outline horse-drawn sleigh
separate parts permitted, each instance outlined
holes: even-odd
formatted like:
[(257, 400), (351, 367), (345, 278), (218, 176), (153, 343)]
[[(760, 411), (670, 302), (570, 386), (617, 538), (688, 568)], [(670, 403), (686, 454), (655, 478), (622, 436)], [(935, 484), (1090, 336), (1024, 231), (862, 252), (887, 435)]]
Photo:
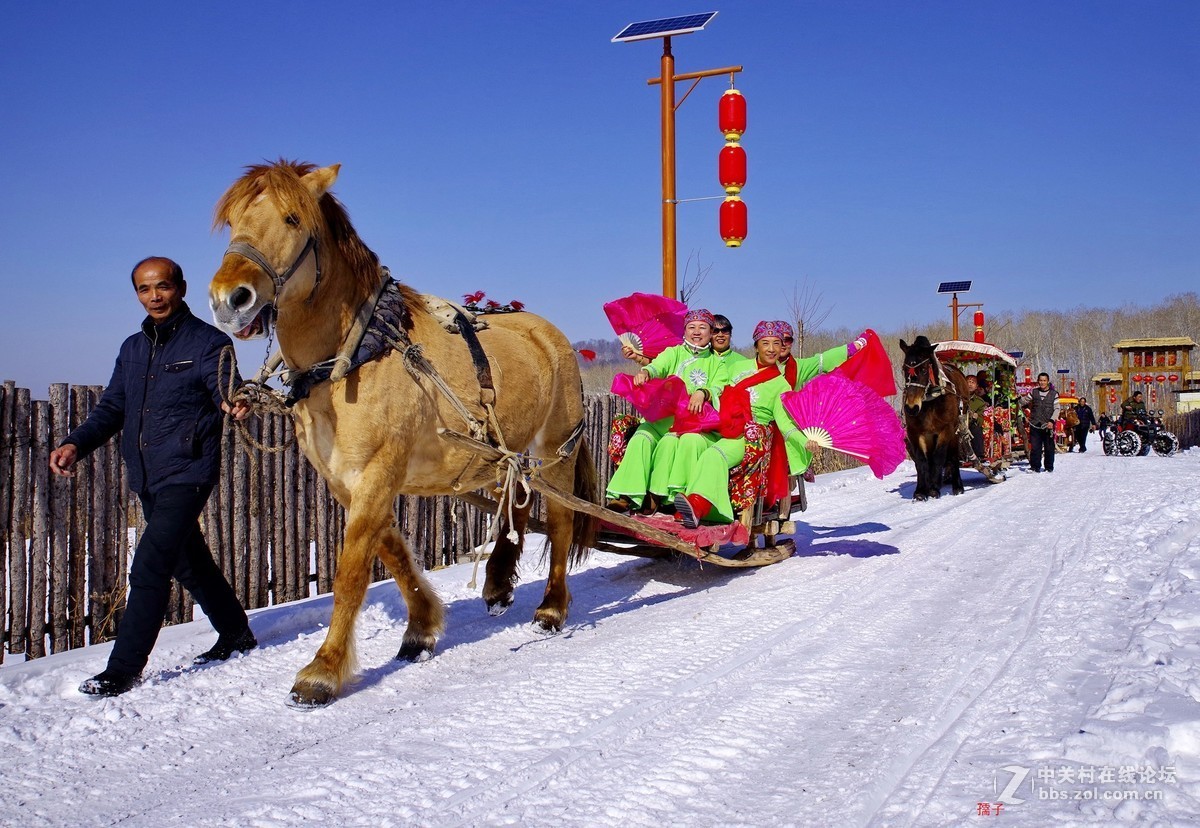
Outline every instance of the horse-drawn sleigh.
[[(341, 204), (329, 192), (340, 168), (281, 161), (252, 167), (221, 196), (214, 225), (230, 228), (230, 244), (210, 285), (210, 302), (217, 324), (241, 340), (277, 335), (298, 444), (348, 514), (333, 587), (333, 611), (328, 633), (312, 661), (298, 672), (290, 694), (291, 705), (310, 708), (331, 702), (355, 672), (354, 628), (376, 557), (396, 580), (409, 612), (397, 659), (417, 661), (431, 657), (444, 625), (444, 609), (392, 520), (395, 495), (451, 495), (495, 513), (482, 596), (490, 614), (501, 615), (512, 603), (534, 490), (546, 497), (546, 521), (536, 525), (547, 537), (549, 569), (543, 600), (534, 613), (534, 624), (547, 633), (562, 630), (570, 601), (566, 571), (594, 545), (598, 520), (621, 527), (639, 540), (626, 553), (651, 545), (724, 566), (756, 566), (784, 559), (793, 549), (774, 537), (792, 530), (786, 518), (766, 519), (751, 508), (725, 539), (722, 530), (687, 538), (599, 506), (594, 467), (583, 436), (583, 406), (577, 353), (563, 334), (548, 321), (525, 311), (477, 317), (461, 306), (421, 294), (395, 281), (357, 234)], [(761, 533), (767, 545), (729, 558), (717, 553), (722, 540), (749, 541)], [(265, 393), (261, 384), (249, 383), (241, 394)]]
[[(737, 513), (737, 520), (728, 524), (699, 526), (692, 530), (666, 515), (628, 515), (606, 510), (601, 514), (601, 531), (593, 544), (594, 548), (621, 554), (651, 557), (678, 554), (723, 567), (756, 567), (780, 562), (795, 553), (795, 543), (789, 536), (797, 530), (791, 518), (793, 510), (804, 511), (807, 507), (804, 478), (800, 475), (791, 482), (793, 487), (788, 496), (770, 505), (765, 504), (766, 479), (774, 435), (772, 429), (753, 423), (747, 425), (747, 452), (741, 463), (730, 472), (730, 499)], [(634, 413), (617, 416), (612, 423), (608, 451), (614, 467), (621, 462), (630, 436), (641, 420)]]
[[(1019, 414), (1015, 392), (1016, 360), (992, 344), (957, 340), (933, 343), (921, 335), (911, 345), (899, 340), (905, 355), (903, 366), (905, 385), (903, 402), (908, 449), (917, 469), (917, 484), (912, 498), (917, 501), (940, 497), (940, 488), (948, 478), (954, 495), (964, 492), (960, 469), (974, 469), (992, 483), (1003, 482), (1015, 456), (1014, 433)], [(975, 390), (969, 388), (968, 376), (974, 380)]]

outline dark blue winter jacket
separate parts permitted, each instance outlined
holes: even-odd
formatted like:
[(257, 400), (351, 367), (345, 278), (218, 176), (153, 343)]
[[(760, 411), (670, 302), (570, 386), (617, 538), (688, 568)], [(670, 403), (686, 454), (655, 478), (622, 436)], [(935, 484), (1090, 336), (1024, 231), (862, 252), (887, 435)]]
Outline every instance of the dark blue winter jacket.
[[(121, 430), (121, 453), (127, 467), (130, 489), (136, 493), (154, 493), (168, 485), (203, 485), (216, 483), (219, 477), (222, 424), (222, 391), (228, 389), (230, 371), (234, 373), (234, 387), (239, 382), (230, 337), (193, 315), (185, 303), (175, 314), (157, 326), (147, 316), (140, 331), (123, 342), (110, 381), (98, 404), (86, 420), (63, 441), (77, 446), (79, 458), (88, 455)], [(226, 350), (224, 380), (219, 377), (222, 355)]]

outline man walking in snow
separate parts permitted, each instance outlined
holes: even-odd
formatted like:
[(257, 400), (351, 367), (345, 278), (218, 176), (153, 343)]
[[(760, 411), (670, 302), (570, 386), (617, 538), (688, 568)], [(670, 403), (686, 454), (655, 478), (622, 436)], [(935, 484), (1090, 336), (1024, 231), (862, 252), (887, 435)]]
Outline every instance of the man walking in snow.
[(1059, 397), (1046, 372), (1038, 373), (1037, 385), (1028, 396), (1022, 398), (1021, 404), (1028, 409), (1029, 433), (1029, 457), (1030, 469), (1034, 472), (1041, 472), (1043, 464), (1047, 472), (1053, 472), (1055, 453), (1055, 416)]
[(130, 568), (127, 604), (106, 669), (80, 686), (84, 694), (116, 696), (136, 686), (165, 618), (172, 576), (191, 593), (219, 634), (215, 647), (195, 658), (196, 663), (228, 659), (234, 651), (246, 652), (257, 645), (241, 604), (213, 559), (197, 523), (219, 474), (222, 410), (242, 420), (250, 411), (244, 403), (226, 404), (221, 394), (237, 376), (229, 337), (193, 315), (183, 299), (187, 288), (180, 265), (160, 256), (139, 261), (131, 275), (137, 298), (148, 314), (140, 329), (122, 344), (110, 382), (95, 410), (51, 453), (49, 464), (55, 475), (73, 477), (75, 463), (122, 431), (121, 450), (132, 490), (139, 495), (147, 523)]

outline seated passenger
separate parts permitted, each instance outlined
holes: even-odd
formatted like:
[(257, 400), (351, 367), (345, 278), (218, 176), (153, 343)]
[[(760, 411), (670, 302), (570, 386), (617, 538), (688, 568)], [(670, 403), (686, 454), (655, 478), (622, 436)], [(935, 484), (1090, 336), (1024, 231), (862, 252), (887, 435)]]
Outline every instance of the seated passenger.
[(733, 326), (728, 318), (720, 314), (713, 314), (714, 323), (712, 339), (712, 346), (719, 359), (730, 367), (744, 363), (749, 364), (750, 360), (732, 348), (732, 336)]
[(987, 402), (981, 390), (976, 376), (966, 376), (968, 395), (965, 403), (972, 448), (976, 457), (983, 461), (984, 457), (983, 413), (987, 406)]
[[(810, 464), (817, 445), (806, 439), (784, 409), (779, 397), (794, 388), (781, 371), (778, 360), (786, 350), (784, 340), (792, 335), (791, 325), (781, 321), (762, 321), (755, 327), (754, 338), (757, 361), (751, 370), (735, 381), (722, 396), (722, 436), (701, 454), (683, 492), (675, 496), (676, 513), (687, 528), (695, 528), (701, 520), (714, 523), (730, 523), (735, 518), (728, 491), (730, 470), (742, 462), (746, 450), (744, 427), (748, 419), (763, 425), (773, 424), (778, 427), (791, 474), (802, 474)], [(795, 361), (798, 388), (819, 374), (832, 371), (867, 343), (865, 336), (848, 345), (840, 345), (809, 358)], [(740, 395), (745, 395), (745, 403), (737, 401)]]
[[(722, 364), (711, 348), (713, 315), (705, 309), (689, 311), (685, 319), (684, 341), (663, 351), (634, 376), (634, 385), (644, 385), (649, 379), (679, 376), (690, 395), (688, 410), (698, 414), (704, 402), (711, 402), (720, 389), (718, 382), (723, 372)], [(656, 421), (642, 423), (629, 439), (624, 457), (612, 477), (606, 490), (607, 508), (617, 512), (626, 512), (637, 509), (653, 510), (654, 501), (646, 502), (655, 449), (672, 426), (673, 416)]]

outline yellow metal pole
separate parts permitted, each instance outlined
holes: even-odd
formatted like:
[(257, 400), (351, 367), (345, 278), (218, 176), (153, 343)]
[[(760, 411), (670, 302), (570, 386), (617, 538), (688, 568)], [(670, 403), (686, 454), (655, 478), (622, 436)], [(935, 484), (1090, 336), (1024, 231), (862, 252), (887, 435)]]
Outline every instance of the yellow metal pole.
[(676, 240), (676, 207), (675, 116), (675, 90), (674, 61), (669, 37), (663, 37), (664, 48), (661, 60), (661, 77), (662, 195), (663, 296), (676, 300), (676, 269), (677, 263)]

